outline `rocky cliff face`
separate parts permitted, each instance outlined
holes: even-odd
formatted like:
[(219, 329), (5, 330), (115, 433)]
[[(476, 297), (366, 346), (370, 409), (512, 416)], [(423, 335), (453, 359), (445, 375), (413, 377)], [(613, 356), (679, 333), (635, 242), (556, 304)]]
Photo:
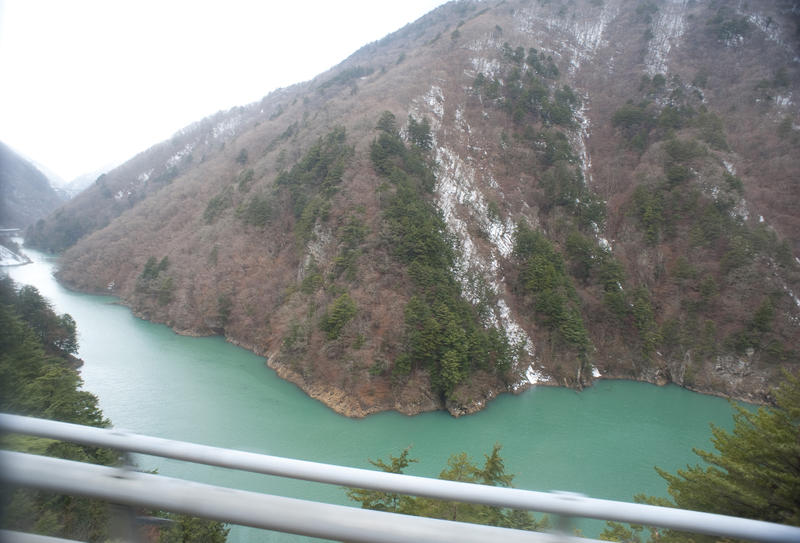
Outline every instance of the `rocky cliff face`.
[(113, 171), (29, 233), (29, 242), (65, 252), (60, 278), (79, 289), (114, 293), (146, 318), (167, 323), (183, 334), (223, 334), (230, 340), (266, 356), (271, 367), (338, 411), (356, 416), (391, 408), (407, 413), (444, 408), (457, 415), (476, 411), (497, 394), (540, 383), (584, 387), (600, 376), (664, 382), (754, 401), (767, 401), (783, 367), (797, 367), (800, 335), (800, 248), (796, 157), (800, 136), (794, 93), (799, 85), (797, 6), (795, 2), (732, 3), (707, 1), (640, 2), (600, 0), (559, 2), (455, 2), (363, 49), (326, 74), (196, 124)]

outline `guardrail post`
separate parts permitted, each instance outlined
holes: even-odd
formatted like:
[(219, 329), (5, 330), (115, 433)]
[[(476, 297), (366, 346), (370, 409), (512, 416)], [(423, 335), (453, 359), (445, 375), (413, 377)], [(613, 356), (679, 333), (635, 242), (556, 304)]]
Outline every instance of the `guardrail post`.
[[(570, 515), (560, 514), (556, 514), (554, 522), (554, 533), (565, 540), (575, 537), (575, 529), (574, 522), (575, 518)], [(561, 491), (553, 491), (553, 494), (562, 500), (569, 501), (586, 498), (585, 494)]]
[[(108, 505), (110, 509), (109, 528), (109, 534), (112, 540), (119, 540), (129, 543), (143, 543), (140, 531), (137, 525), (137, 516), (133, 507), (129, 505), (112, 503)], [(117, 469), (119, 479), (127, 479), (134, 468), (130, 452), (122, 450), (121, 453), (122, 464)]]

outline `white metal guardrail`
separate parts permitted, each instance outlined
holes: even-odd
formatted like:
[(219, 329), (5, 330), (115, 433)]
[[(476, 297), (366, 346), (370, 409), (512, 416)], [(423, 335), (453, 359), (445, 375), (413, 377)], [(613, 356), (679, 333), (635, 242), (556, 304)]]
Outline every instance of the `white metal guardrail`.
[(5, 543), (77, 543), (73, 540), (68, 540), (61, 538), (18, 532), (6, 530), (0, 530), (0, 542)]
[[(589, 542), (585, 539), (379, 512), (218, 487), (127, 470), (4, 451), (0, 455), (0, 479), (3, 483), (98, 498), (113, 502), (180, 512), (231, 523), (318, 537), (355, 541), (399, 542), (404, 541), (560, 541)], [(5, 414), (0, 414), (0, 432), (24, 434), (222, 467), (325, 483), (433, 498), (542, 512), (568, 517), (581, 517), (632, 523), (716, 536), (774, 543), (800, 543), (800, 528), (734, 517), (669, 508), (596, 499), (568, 493), (549, 493), (449, 481), (324, 464), (238, 451), (123, 432)]]

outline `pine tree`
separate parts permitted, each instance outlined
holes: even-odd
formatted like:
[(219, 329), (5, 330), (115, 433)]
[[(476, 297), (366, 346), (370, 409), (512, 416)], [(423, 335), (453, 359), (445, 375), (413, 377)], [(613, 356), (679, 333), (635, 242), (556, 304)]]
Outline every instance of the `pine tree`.
[(800, 376), (786, 373), (786, 380), (775, 392), (776, 406), (752, 412), (736, 405), (733, 434), (714, 426), (712, 441), (718, 453), (694, 450), (709, 466), (703, 467), (698, 465), (678, 471), (676, 476), (657, 468), (660, 475), (668, 482), (670, 494), (678, 507), (800, 526)]
[[(800, 376), (787, 373), (783, 383), (774, 393), (777, 405), (752, 412), (740, 406), (735, 406), (733, 433), (712, 425), (712, 439), (716, 452), (693, 449), (705, 462), (706, 466), (690, 466), (674, 475), (656, 467), (657, 472), (666, 480), (672, 500), (641, 496), (634, 498), (639, 502), (800, 526)], [(626, 527), (620, 523), (610, 522), (600, 538), (612, 541), (637, 542), (642, 540), (643, 526)], [(685, 534), (668, 530), (650, 529), (651, 539), (663, 542), (694, 541), (714, 541), (713, 538)]]
[[(352, 500), (361, 503), (362, 508), (381, 511), (398, 512), (405, 512), (410, 498), (399, 494), (373, 490), (351, 488), (347, 490), (347, 496)], [(407, 447), (398, 457), (390, 456), (389, 464), (380, 459), (376, 461), (369, 461), (372, 465), (381, 469), (382, 471), (390, 473), (403, 473), (403, 470), (411, 463), (417, 462), (417, 459), (409, 458), (410, 447)]]
[[(537, 521), (529, 511), (502, 508), (477, 504), (438, 500), (429, 498), (408, 496), (372, 490), (356, 489), (348, 489), (347, 494), (349, 498), (361, 504), (362, 508), (458, 521), (529, 530), (541, 530), (549, 526), (547, 517)], [(446, 468), (440, 473), (439, 478), (445, 480), (508, 487), (512, 486), (513, 475), (506, 473), (504, 462), (500, 454), (501, 445), (495, 444), (490, 454), (484, 455), (485, 461), (483, 467), (478, 467), (466, 453), (452, 454), (448, 460)], [(402, 473), (409, 464), (418, 461), (408, 457), (410, 449), (406, 448), (399, 457), (390, 456), (389, 462), (369, 460), (371, 464), (389, 473)]]

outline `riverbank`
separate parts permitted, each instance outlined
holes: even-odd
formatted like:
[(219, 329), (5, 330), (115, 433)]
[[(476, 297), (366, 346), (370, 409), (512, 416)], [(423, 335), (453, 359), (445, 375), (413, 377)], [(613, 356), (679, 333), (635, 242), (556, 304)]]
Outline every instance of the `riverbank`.
[[(392, 411), (411, 416), (432, 411), (445, 411), (456, 417), (475, 414), (485, 409), (499, 396), (506, 394), (516, 395), (535, 385), (524, 379), (510, 386), (497, 382), (485, 380), (472, 390), (465, 386), (456, 401), (444, 402), (433, 394), (427, 376), (420, 372), (410, 375), (404, 386), (396, 386), (387, 379), (382, 380), (369, 378), (360, 383), (355, 383), (349, 390), (338, 386), (330, 380), (313, 375), (305, 374), (289, 364), (283, 363), (277, 355), (278, 349), (269, 350), (231, 335), (222, 335), (226, 341), (265, 358), (267, 366), (276, 372), (279, 377), (295, 385), (308, 396), (322, 403), (338, 414), (352, 418), (363, 418), (376, 413)], [(594, 375), (591, 381), (585, 383), (590, 386), (597, 379), (623, 379), (654, 384), (661, 386), (672, 383), (692, 391), (704, 394), (756, 404), (770, 403), (770, 395), (736, 388), (736, 393), (730, 394), (713, 387), (694, 384), (683, 380), (672, 380), (668, 371), (656, 371), (640, 376), (618, 373), (603, 368), (602, 376)], [(178, 327), (175, 323), (163, 322), (177, 334), (190, 337), (207, 337), (209, 333), (190, 327)], [(134, 311), (126, 300), (117, 297), (118, 303), (132, 311), (136, 317), (151, 322), (160, 322), (154, 316)], [(535, 386), (563, 386), (552, 381), (537, 378)], [(69, 284), (59, 280), (61, 287), (71, 288)], [(92, 294), (108, 295), (108, 292), (96, 292)], [(739, 378), (731, 373), (730, 380)], [(728, 365), (717, 365), (722, 368), (734, 366)]]
[[(206, 334), (194, 329), (179, 328), (168, 322), (161, 322), (133, 309), (130, 304), (119, 298), (119, 304), (131, 311), (134, 316), (145, 321), (166, 325), (176, 334), (187, 337), (220, 337), (229, 343), (265, 358), (265, 365), (276, 372), (280, 378), (296, 386), (309, 397), (320, 402), (336, 413), (345, 417), (359, 419), (378, 413), (392, 411), (408, 416), (412, 416), (434, 411), (444, 411), (457, 418), (478, 413), (486, 408), (497, 397), (505, 394), (518, 395), (533, 387), (554, 387), (579, 391), (591, 387), (596, 381), (609, 380), (620, 380), (652, 384), (661, 387), (673, 384), (692, 392), (757, 405), (767, 405), (772, 403), (771, 395), (741, 390), (734, 394), (727, 394), (709, 386), (701, 386), (671, 380), (665, 371), (656, 371), (637, 377), (615, 372), (595, 372), (591, 381), (578, 388), (541, 378), (530, 381), (523, 379), (516, 383), (504, 387), (486, 388), (486, 382), (479, 393), (469, 391), (464, 394), (469, 400), (443, 402), (432, 393), (427, 375), (420, 375), (419, 371), (408, 376), (405, 386), (395, 392), (386, 387), (376, 387), (374, 383), (368, 383), (362, 388), (363, 396), (355, 396), (349, 392), (328, 382), (310, 379), (291, 366), (278, 361), (277, 350), (268, 350), (226, 334)], [(58, 282), (63, 286), (69, 288), (63, 281)], [(731, 373), (731, 378), (735, 379), (737, 375)], [(106, 293), (85, 293), (102, 295)], [(728, 368), (733, 364), (729, 361)]]

